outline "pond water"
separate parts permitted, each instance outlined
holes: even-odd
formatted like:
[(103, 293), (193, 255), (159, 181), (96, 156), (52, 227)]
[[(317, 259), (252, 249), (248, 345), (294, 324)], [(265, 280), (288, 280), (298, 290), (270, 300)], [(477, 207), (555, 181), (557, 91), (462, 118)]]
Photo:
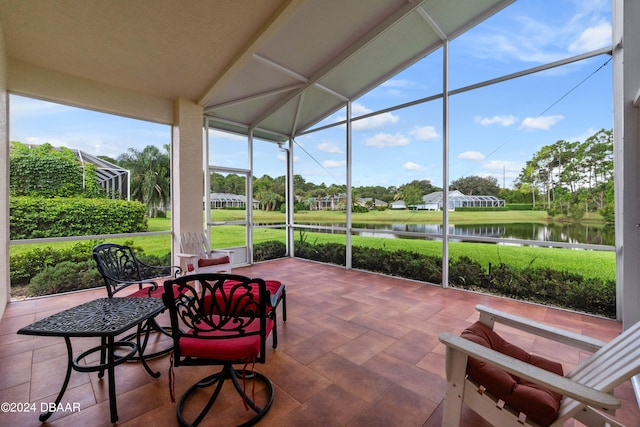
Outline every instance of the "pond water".
[[(449, 234), (453, 236), (460, 236), (463, 241), (465, 236), (488, 237), (506, 239), (515, 239), (586, 244), (608, 245), (613, 246), (615, 241), (614, 227), (610, 226), (574, 223), (552, 223), (548, 224), (532, 223), (509, 223), (507, 224), (471, 224), (449, 225)], [(366, 236), (390, 238), (404, 238), (404, 236), (396, 236), (380, 232), (376, 233), (376, 230), (390, 230), (402, 232), (414, 232), (434, 234), (442, 234), (442, 224), (375, 224), (365, 223), (357, 224), (353, 223), (354, 228), (366, 229), (371, 231), (362, 231), (355, 234)], [(344, 224), (306, 224), (309, 225), (317, 225), (325, 227), (344, 227)]]

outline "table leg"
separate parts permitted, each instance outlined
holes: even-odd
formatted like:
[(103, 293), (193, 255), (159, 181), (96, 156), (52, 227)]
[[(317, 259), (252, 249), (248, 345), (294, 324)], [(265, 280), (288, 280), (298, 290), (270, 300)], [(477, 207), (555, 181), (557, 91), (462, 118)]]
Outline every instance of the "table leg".
[[(143, 327), (142, 324), (138, 324), (137, 329), (137, 345), (140, 361), (142, 362), (143, 366), (150, 376), (157, 379), (160, 375), (160, 371), (153, 372), (148, 365), (144, 356), (144, 350), (148, 342), (149, 336), (151, 329), (151, 320), (147, 320), (146, 324), (147, 325)], [(141, 337), (143, 329), (147, 330), (145, 334), (144, 343), (141, 343)]]
[[(106, 345), (106, 339), (105, 337), (101, 337), (101, 341), (100, 360), (100, 365), (103, 366), (105, 365), (106, 353), (107, 346)], [(98, 372), (98, 377), (101, 378), (104, 376), (104, 369), (100, 369)]]
[(107, 366), (108, 378), (109, 398), (111, 421), (112, 423), (116, 423), (118, 419), (116, 400), (115, 383), (115, 336), (108, 336), (107, 339), (108, 352), (107, 353), (108, 362)]
[[(72, 352), (71, 342), (69, 337), (64, 337), (66, 345), (68, 356), (68, 362), (66, 374), (64, 382), (58, 395), (54, 402), (55, 405), (53, 407), (57, 408), (68, 385), (72, 369), (72, 363), (73, 359)], [(46, 421), (54, 412), (48, 411), (49, 412), (43, 413), (39, 416), (39, 420), (42, 422)]]

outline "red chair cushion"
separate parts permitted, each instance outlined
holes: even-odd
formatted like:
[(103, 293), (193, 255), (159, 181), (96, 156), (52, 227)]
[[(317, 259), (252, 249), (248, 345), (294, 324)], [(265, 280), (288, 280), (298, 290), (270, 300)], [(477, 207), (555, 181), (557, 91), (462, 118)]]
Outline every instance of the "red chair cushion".
[[(180, 352), (182, 356), (227, 361), (244, 361), (249, 362), (260, 354), (260, 334), (245, 336), (236, 336), (225, 339), (210, 339), (193, 337), (193, 338), (182, 337), (179, 342)], [(222, 337), (234, 334), (233, 332), (216, 330), (209, 332), (200, 332), (197, 336), (204, 337)], [(255, 332), (259, 330), (260, 325), (259, 319), (256, 319), (243, 329), (247, 332)], [(267, 337), (273, 328), (273, 321), (267, 319), (266, 325), (267, 329), (266, 333)], [(219, 324), (219, 316), (213, 315), (211, 320), (215, 324)], [(192, 329), (189, 333), (193, 333)]]
[[(527, 418), (543, 426), (547, 426), (553, 422), (557, 416), (560, 403), (562, 396), (552, 391), (511, 374), (501, 369), (469, 357), (467, 367), (467, 373), (471, 379), (485, 387), (487, 391), (516, 410), (527, 415)], [(561, 364), (535, 355), (530, 354), (518, 347), (510, 344), (503, 339), (490, 328), (477, 321), (460, 335), (464, 338), (507, 355), (557, 374), (563, 376), (563, 369)]]

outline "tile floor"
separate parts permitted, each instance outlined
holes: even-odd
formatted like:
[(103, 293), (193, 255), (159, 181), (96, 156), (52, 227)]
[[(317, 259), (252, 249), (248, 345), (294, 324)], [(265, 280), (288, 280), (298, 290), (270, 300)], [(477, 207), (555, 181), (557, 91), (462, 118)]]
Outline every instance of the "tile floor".
[[(499, 298), (460, 291), (295, 259), (283, 259), (235, 269), (237, 274), (282, 280), (287, 285), (288, 321), (278, 320), (279, 346), (275, 351), (269, 347), (265, 364), (255, 367), (270, 378), (276, 388), (274, 405), (259, 425), (268, 426), (439, 426), (445, 385), (444, 372), (444, 348), (436, 338), (441, 331), (459, 332), (477, 319), (475, 304), (485, 304), (609, 341), (620, 332), (620, 324), (613, 321)], [(66, 367), (66, 350), (62, 338), (16, 335), (18, 328), (68, 307), (105, 295), (106, 291), (101, 289), (9, 303), (0, 324), (0, 402), (35, 403), (36, 412), (0, 413), (0, 426), (37, 426), (41, 402), (52, 402), (60, 387)], [(138, 363), (126, 363), (116, 368), (117, 406), (120, 426), (176, 426), (175, 404), (171, 402), (168, 383), (169, 355), (150, 361), (151, 366), (162, 373), (159, 379), (149, 377)], [(96, 373), (73, 373), (62, 403), (79, 404), (81, 411), (55, 413), (44, 426), (110, 426), (106, 381), (98, 379)], [(559, 358), (568, 370), (586, 355), (567, 347), (549, 344), (505, 329), (502, 334), (529, 351), (533, 348), (543, 356)], [(235, 411), (243, 406), (232, 393), (226, 391), (223, 398), (201, 425), (235, 425), (244, 410)], [(616, 418), (629, 426), (640, 426), (640, 412), (630, 385), (626, 382), (615, 391), (624, 403)], [(205, 367), (181, 367), (176, 369), (176, 395), (180, 396), (188, 386), (213, 371)], [(487, 425), (470, 410), (464, 416), (464, 426)], [(74, 339), (74, 352), (95, 345), (89, 338)]]

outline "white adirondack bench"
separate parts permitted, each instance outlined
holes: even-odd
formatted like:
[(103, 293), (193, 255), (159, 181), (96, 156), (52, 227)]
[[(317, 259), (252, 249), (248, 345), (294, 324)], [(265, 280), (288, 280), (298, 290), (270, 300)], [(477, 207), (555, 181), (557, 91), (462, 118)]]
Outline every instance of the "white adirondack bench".
[(232, 251), (224, 250), (209, 250), (210, 246), (207, 238), (204, 233), (190, 232), (182, 234), (180, 242), (181, 253), (176, 254), (181, 258), (185, 260), (187, 273), (231, 273), (232, 259)]
[(640, 372), (640, 321), (608, 343), (479, 305), (477, 309), (480, 313), (480, 322), (492, 328), (496, 322), (593, 353), (589, 358), (563, 377), (449, 333), (442, 333), (439, 340), (446, 345), (446, 373), (447, 383), (442, 426), (459, 426), (464, 403), (493, 425), (522, 427), (530, 424), (518, 413), (496, 404), (495, 400), (466, 376), (467, 358), (471, 357), (497, 367), (562, 395), (558, 415), (551, 426), (561, 426), (571, 417), (588, 426), (624, 426), (610, 417), (622, 403), (612, 393), (614, 388)]

